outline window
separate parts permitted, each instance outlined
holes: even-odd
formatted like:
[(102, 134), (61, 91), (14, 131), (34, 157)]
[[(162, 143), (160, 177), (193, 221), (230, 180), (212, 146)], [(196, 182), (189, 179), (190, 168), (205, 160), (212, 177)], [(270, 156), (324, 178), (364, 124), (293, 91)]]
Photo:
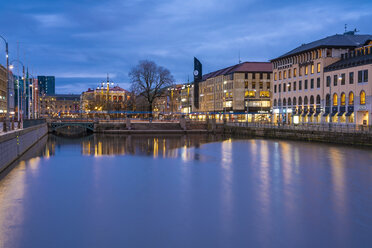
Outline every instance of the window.
[(274, 104), (272, 105), (277, 106), (277, 101), (278, 100), (274, 99)]
[(277, 85), (274, 85), (274, 93), (277, 93)]
[(337, 86), (337, 82), (338, 78), (337, 75), (334, 75), (334, 86)]
[(331, 77), (329, 76), (327, 76), (326, 81), (326, 87), (330, 87), (331, 81)]
[(354, 80), (354, 72), (350, 72), (349, 75), (349, 84), (353, 84)]
[(272, 77), (270, 75), (272, 74), (268, 73), (267, 74), (267, 79), (270, 79)]
[(255, 91), (245, 91), (245, 97), (253, 97), (254, 99), (255, 95)]
[(256, 83), (254, 82), (252, 82), (252, 89), (255, 89), (256, 87)]
[(305, 80), (304, 83), (304, 89), (307, 90), (308, 88), (308, 80)]
[(368, 70), (364, 70), (364, 74), (363, 72), (364, 78), (364, 82), (368, 82)]
[(270, 95), (269, 91), (260, 91), (260, 97), (270, 97)]
[(320, 73), (321, 69), (321, 63), (317, 63), (317, 73)]
[(308, 66), (305, 66), (305, 75), (308, 75)]
[(363, 71), (358, 71), (358, 83), (362, 83), (363, 81)]
[(320, 95), (317, 95), (316, 100), (316, 104), (319, 105), (320, 105), (321, 101)]
[(365, 105), (366, 103), (366, 94), (364, 90), (362, 90), (360, 94), (360, 105)]
[(277, 73), (275, 71), (274, 76), (274, 80), (277, 81)]
[(286, 79), (287, 77), (287, 73), (286, 69), (283, 73), (283, 79)]
[(287, 86), (288, 86), (288, 92), (292, 91), (291, 90), (291, 83), (289, 82)]
[(302, 81), (300, 79), (299, 84), (299, 90), (302, 90)]
[(283, 85), (283, 92), (286, 92), (286, 86), (284, 82)]
[(344, 72), (342, 75), (341, 73), (341, 85), (345, 85), (345, 79), (346, 77)]
[(349, 93), (349, 100), (348, 104), (350, 105), (354, 105), (354, 95), (352, 91)]
[(302, 72), (301, 68), (302, 70), (301, 66), (299, 69), (299, 76), (302, 76)]
[(337, 95), (338, 94), (334, 93), (333, 98), (333, 106), (337, 106), (338, 104), (338, 100)]
[(266, 89), (270, 89), (270, 82), (267, 82), (266, 85)]
[(341, 106), (345, 106), (346, 104), (346, 97), (345, 93), (342, 93), (341, 96)]
[(245, 73), (245, 79), (248, 79), (248, 73)]
[(288, 78), (291, 78), (291, 69), (289, 69), (288, 72)]
[(262, 90), (263, 88), (263, 82), (260, 82), (259, 85), (259, 89)]
[(314, 79), (311, 79), (311, 85), (310, 86), (312, 90), (314, 87)]
[(314, 64), (312, 64), (311, 67), (311, 74), (314, 74)]
[(293, 104), (294, 106), (297, 105), (296, 98), (295, 96), (293, 99)]
[(279, 75), (279, 80), (283, 79), (282, 78), (282, 74), (280, 70)]
[(255, 73), (252, 73), (252, 79), (255, 79)]
[(293, 71), (293, 76), (296, 77), (297, 75), (297, 68), (294, 68)]
[(296, 91), (296, 82), (293, 82), (293, 91)]
[(320, 78), (317, 78), (317, 88), (320, 88)]

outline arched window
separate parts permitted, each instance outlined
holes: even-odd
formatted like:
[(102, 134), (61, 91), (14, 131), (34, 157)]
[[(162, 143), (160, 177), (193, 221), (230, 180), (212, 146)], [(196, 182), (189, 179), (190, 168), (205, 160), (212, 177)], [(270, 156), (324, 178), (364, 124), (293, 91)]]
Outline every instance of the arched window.
[(354, 105), (354, 94), (351, 90), (349, 93), (349, 98), (348, 105)]
[(288, 103), (288, 107), (289, 106), (293, 105), (291, 103), (291, 98), (288, 98), (287, 105)]
[(304, 98), (304, 105), (308, 105), (308, 97), (306, 95)]
[(282, 106), (281, 103), (281, 99), (279, 99), (278, 102), (278, 106)]
[(364, 90), (363, 89), (360, 93), (360, 105), (365, 105), (366, 103), (366, 94)]
[(314, 105), (314, 97), (313, 94), (310, 98), (310, 105)]
[(277, 101), (278, 100), (274, 99), (274, 106), (277, 106)]
[(320, 105), (321, 101), (320, 95), (317, 95), (316, 100), (316, 104), (319, 105)]
[(293, 106), (296, 106), (297, 104), (296, 97), (294, 97), (293, 100)]
[(334, 93), (333, 98), (333, 106), (337, 106), (338, 104), (338, 97), (336, 93)]
[(300, 105), (301, 107), (302, 103), (302, 97), (300, 96), (298, 100), (298, 105)]
[(326, 97), (326, 106), (330, 106), (330, 94), (327, 94)]
[(346, 104), (346, 96), (344, 92), (342, 92), (341, 95), (341, 101), (340, 99), (341, 103), (341, 106), (345, 106)]
[(286, 99), (284, 97), (283, 102), (283, 106), (286, 106)]

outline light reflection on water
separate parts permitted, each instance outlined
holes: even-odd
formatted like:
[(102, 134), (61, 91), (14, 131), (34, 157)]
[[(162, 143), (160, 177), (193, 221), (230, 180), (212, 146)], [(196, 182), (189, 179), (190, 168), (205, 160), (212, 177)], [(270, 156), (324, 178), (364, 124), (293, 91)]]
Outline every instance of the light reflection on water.
[(370, 234), (372, 230), (372, 155), (371, 150), (321, 144), (264, 140), (237, 140), (205, 135), (160, 137), (154, 136), (95, 135), (79, 139), (69, 139), (52, 136), (41, 147), (36, 156), (27, 157), (16, 165), (0, 182), (0, 247), (233, 247), (367, 247), (372, 241)]

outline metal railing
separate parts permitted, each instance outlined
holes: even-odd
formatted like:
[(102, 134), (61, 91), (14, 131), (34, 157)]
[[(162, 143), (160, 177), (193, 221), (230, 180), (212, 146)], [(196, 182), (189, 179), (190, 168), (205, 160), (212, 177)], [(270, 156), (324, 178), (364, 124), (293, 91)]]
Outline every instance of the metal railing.
[(330, 123), (315, 124), (305, 123), (296, 125), (292, 124), (279, 125), (270, 123), (256, 123), (248, 122), (250, 123), (244, 122), (229, 122), (225, 124), (228, 126), (238, 127), (255, 128), (263, 128), (276, 129), (287, 130), (320, 131), (328, 132), (351, 133), (365, 133), (372, 134), (372, 126), (363, 125), (349, 124)]

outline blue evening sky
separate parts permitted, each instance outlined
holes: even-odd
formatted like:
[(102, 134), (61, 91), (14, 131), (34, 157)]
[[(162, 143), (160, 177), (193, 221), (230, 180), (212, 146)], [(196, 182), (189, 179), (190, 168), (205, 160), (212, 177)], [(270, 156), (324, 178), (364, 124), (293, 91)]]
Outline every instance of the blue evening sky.
[[(94, 87), (110, 73), (113, 80), (124, 88), (129, 88), (128, 71), (141, 59), (150, 59), (170, 70), (179, 84), (187, 81), (188, 75), (192, 81), (193, 61), (194, 55), (201, 60), (205, 73), (238, 63), (239, 50), (242, 61), (267, 61), (305, 43), (344, 31), (344, 24), (348, 24), (349, 29), (357, 28), (361, 34), (372, 34), (372, 2), (368, 0), (350, 1), (336, 0), (291, 1), (287, 0), (277, 1), (235, 0), (0, 0), (0, 34), (6, 37), (9, 42), (11, 59), (19, 57), (29, 68), (34, 75), (56, 75), (56, 93), (80, 93), (90, 87)], [(3, 44), (0, 44), (0, 53), (3, 53)], [(5, 64), (4, 58), (0, 63)]]

